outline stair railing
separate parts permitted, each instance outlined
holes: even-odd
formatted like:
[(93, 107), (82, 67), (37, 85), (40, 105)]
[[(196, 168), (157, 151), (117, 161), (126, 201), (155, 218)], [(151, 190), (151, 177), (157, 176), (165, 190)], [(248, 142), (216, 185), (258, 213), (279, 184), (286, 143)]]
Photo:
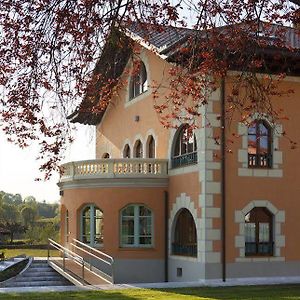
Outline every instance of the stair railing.
[[(64, 272), (62, 273), (65, 277), (72, 276), (76, 281), (80, 280), (82, 284), (96, 284), (88, 282), (90, 277), (91, 279), (91, 275), (98, 280), (103, 281), (103, 280), (109, 283), (114, 283), (113, 268), (113, 258), (106, 254), (100, 251), (101, 253), (107, 259), (104, 259), (86, 250), (82, 247), (80, 247), (73, 243), (70, 244), (76, 250), (80, 251), (83, 255), (80, 255), (69, 249), (52, 240), (53, 239), (48, 239), (48, 263), (49, 265), (53, 264)], [(108, 274), (99, 269), (98, 267), (91, 264), (91, 259), (100, 262), (107, 264), (111, 269), (111, 274)], [(62, 257), (51, 257), (50, 248), (58, 250)], [(80, 272), (78, 272), (78, 267), (76, 273), (74, 270), (74, 263), (79, 266)], [(74, 239), (75, 243), (83, 244), (83, 246), (88, 246)], [(94, 250), (99, 251), (90, 246), (90, 250)], [(62, 267), (58, 262), (62, 261)], [(87, 258), (88, 255), (89, 261)], [(65, 275), (68, 274), (68, 276)]]
[[(59, 260), (59, 258), (52, 258), (51, 260), (50, 249), (51, 247), (57, 250), (61, 253), (62, 261), (62, 269), (65, 273), (66, 271), (70, 272), (77, 277), (78, 277), (84, 281), (84, 274), (85, 262), (83, 258), (83, 257), (64, 247), (58, 243), (51, 239), (48, 239), (48, 256), (47, 261), (48, 259), (48, 265), (50, 261), (51, 262), (59, 266), (59, 267), (61, 266), (57, 263)], [(80, 265), (81, 267), (82, 273), (80, 277), (79, 274), (74, 274), (70, 269), (69, 271), (66, 267), (66, 258), (75, 263)]]
[[(114, 283), (114, 258), (111, 256), (101, 251), (82, 242), (76, 239), (73, 239), (73, 243), (69, 244), (73, 247), (73, 252), (79, 251), (82, 256), (85, 260), (86, 261), (86, 265), (89, 265), (91, 271), (93, 271), (97, 273), (99, 273), (99, 275), (103, 277), (111, 283)], [(103, 267), (103, 264), (108, 267), (108, 269), (104, 269), (100, 267), (99, 266), (100, 263)]]

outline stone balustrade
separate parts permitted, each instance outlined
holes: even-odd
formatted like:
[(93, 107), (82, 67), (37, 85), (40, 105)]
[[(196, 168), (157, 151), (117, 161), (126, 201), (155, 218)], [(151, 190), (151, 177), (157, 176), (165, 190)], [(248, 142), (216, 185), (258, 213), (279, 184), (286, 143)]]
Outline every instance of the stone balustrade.
[(168, 160), (160, 159), (144, 159), (134, 158), (132, 159), (126, 158), (124, 159), (106, 159), (90, 160), (71, 162), (62, 165), (62, 173), (60, 182), (64, 182), (83, 179), (112, 178), (166, 178), (168, 175), (168, 165), (167, 167)]

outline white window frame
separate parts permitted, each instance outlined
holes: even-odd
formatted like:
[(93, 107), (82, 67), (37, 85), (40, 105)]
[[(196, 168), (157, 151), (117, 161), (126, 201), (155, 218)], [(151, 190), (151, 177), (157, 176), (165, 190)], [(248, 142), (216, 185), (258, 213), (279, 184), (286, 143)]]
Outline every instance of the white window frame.
[[(103, 245), (103, 243), (95, 243), (95, 230), (94, 232), (95, 226), (95, 220), (94, 216), (95, 208), (99, 209), (102, 213), (102, 220), (104, 219), (103, 215), (103, 211), (97, 206), (93, 204), (87, 204), (89, 205), (85, 205), (80, 211), (80, 241), (84, 242), (83, 241), (83, 211), (87, 208), (89, 207), (90, 209), (90, 243), (85, 243), (88, 245), (92, 247), (102, 247)], [(103, 239), (103, 232), (101, 232)]]
[[(135, 248), (152, 248), (154, 245), (154, 221), (153, 212), (150, 208), (145, 205), (141, 204), (130, 204), (126, 206), (120, 211), (120, 246), (122, 247)], [(140, 219), (139, 213), (139, 209), (140, 207), (144, 207), (151, 211), (151, 216), (149, 216), (149, 217), (151, 221), (151, 243), (149, 244), (140, 244), (139, 241), (140, 236), (139, 231), (139, 217)], [(123, 211), (130, 206), (134, 206), (134, 217), (133, 215), (134, 221), (134, 236), (133, 234), (134, 239), (134, 243), (132, 244), (127, 244), (122, 242), (123, 238), (122, 226), (123, 216)]]

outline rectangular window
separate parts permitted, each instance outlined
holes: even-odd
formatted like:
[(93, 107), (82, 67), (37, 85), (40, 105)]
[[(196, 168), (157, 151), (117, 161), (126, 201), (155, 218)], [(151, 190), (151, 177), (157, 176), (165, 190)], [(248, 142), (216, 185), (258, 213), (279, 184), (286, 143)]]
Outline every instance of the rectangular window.
[(152, 222), (152, 213), (149, 209), (144, 206), (136, 205), (130, 205), (123, 209), (121, 213), (121, 245), (129, 247), (150, 247), (152, 244), (153, 233)]

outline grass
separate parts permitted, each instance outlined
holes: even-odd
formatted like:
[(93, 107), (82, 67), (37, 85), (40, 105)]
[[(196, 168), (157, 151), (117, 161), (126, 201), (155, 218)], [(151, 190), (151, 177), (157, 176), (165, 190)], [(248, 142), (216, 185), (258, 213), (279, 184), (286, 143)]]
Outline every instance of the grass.
[[(28, 256), (37, 257), (47, 257), (47, 249), (1, 249), (0, 252), (2, 252), (2, 250), (5, 254), (5, 257), (8, 258), (24, 254)], [(51, 256), (59, 256), (59, 251), (55, 250), (50, 250)]]
[(227, 300), (231, 299), (236, 300), (253, 300), (270, 299), (275, 300), (282, 299), (291, 300), (300, 299), (300, 285), (277, 285), (275, 286), (255, 286), (206, 288), (186, 288), (159, 290), (153, 289), (132, 289), (122, 290), (100, 291), (67, 292), (57, 293), (53, 292), (49, 293), (30, 293), (20, 294), (16, 293), (10, 294), (0, 294), (0, 300), (16, 300), (20, 299), (25, 300), (37, 300), (43, 298), (43, 300), (94, 300), (176, 300)]
[(4, 281), (10, 278), (15, 276), (21, 272), (26, 266), (28, 263), (28, 259), (26, 259), (0, 272), (0, 282)]

